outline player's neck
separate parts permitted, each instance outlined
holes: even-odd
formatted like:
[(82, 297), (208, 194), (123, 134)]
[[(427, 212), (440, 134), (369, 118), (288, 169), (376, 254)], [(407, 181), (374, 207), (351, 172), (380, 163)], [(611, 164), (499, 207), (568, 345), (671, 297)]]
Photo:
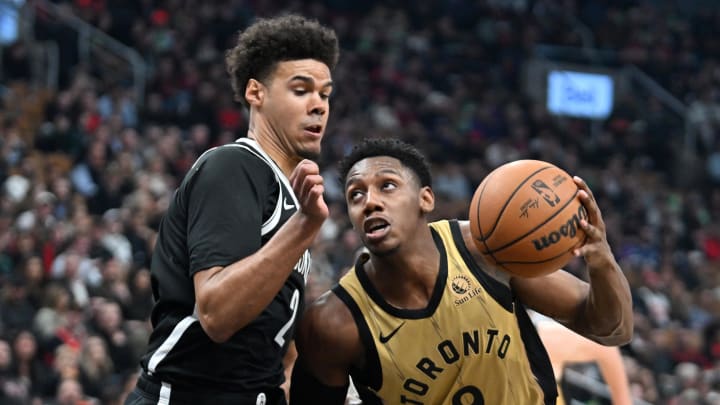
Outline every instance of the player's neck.
[(440, 266), (440, 254), (428, 229), (427, 235), (412, 239), (412, 244), (400, 248), (392, 254), (387, 256), (379, 256), (371, 255), (366, 267), (366, 272), (376, 288), (387, 302), (399, 308), (410, 309), (420, 309), (426, 306), (434, 290)]
[(263, 150), (280, 168), (288, 178), (300, 159), (292, 156), (284, 149), (279, 141), (279, 137), (264, 121), (260, 119), (259, 115), (252, 114), (251, 117), (247, 136), (255, 140)]

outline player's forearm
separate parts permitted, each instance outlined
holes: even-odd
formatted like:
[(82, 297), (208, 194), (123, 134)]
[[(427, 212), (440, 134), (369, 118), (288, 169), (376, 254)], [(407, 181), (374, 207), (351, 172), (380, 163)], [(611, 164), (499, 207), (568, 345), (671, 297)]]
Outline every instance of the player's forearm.
[(319, 224), (307, 223), (308, 219), (301, 214), (296, 214), (285, 223), (268, 243), (255, 253), (239, 261), (218, 270), (208, 278), (198, 299), (198, 310), (203, 327), (213, 340), (223, 342), (257, 317), (269, 304), (281, 288), (295, 267), (302, 258), (304, 253), (311, 245), (319, 229)]
[(631, 293), (627, 281), (617, 263), (614, 260), (603, 266), (594, 268), (589, 270), (590, 282), (590, 290), (576, 321), (579, 331), (601, 344), (608, 345), (620, 345), (628, 343), (631, 339), (633, 334), (633, 319)]

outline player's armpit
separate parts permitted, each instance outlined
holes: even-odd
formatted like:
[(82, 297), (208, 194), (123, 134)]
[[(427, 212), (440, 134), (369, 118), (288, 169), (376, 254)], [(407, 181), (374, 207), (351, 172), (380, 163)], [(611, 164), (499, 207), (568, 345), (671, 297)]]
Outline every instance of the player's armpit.
[(290, 387), (290, 404), (295, 405), (312, 404), (321, 402), (328, 405), (341, 405), (345, 403), (349, 382), (343, 386), (328, 386), (317, 379), (303, 364), (304, 360), (300, 358), (293, 369), (292, 380)]

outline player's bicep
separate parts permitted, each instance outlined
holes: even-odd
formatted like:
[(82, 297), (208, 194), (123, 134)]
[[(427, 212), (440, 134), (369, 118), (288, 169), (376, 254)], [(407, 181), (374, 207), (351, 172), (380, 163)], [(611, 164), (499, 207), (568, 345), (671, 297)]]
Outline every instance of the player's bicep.
[(511, 287), (521, 302), (529, 308), (547, 316), (551, 317), (569, 326), (577, 319), (589, 294), (589, 285), (566, 271), (560, 270), (545, 276), (533, 278), (527, 278), (515, 277), (511, 279)]

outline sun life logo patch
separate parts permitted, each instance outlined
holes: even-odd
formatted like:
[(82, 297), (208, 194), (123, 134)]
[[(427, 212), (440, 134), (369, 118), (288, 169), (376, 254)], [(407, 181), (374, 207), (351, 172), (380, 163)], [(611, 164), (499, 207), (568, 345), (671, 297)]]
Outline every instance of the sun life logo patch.
[(469, 278), (463, 275), (458, 275), (452, 280), (451, 285), (452, 290), (455, 294), (460, 296), (465, 294), (471, 289), (471, 284)]

